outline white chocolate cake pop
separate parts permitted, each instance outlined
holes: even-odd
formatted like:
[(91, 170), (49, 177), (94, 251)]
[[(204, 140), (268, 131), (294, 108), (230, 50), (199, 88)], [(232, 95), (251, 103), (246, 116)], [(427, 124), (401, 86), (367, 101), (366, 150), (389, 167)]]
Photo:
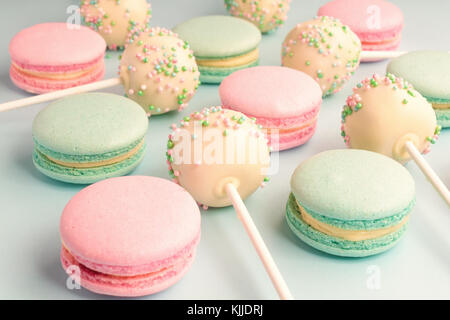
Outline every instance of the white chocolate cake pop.
[(238, 112), (217, 107), (204, 108), (201, 112), (195, 112), (182, 120), (179, 127), (172, 125), (173, 132), (169, 135), (167, 157), (170, 173), (174, 180), (186, 189), (205, 209), (209, 206), (214, 207), (222, 207), (231, 205), (231, 201), (227, 195), (225, 187), (228, 183), (233, 183), (242, 199), (246, 198), (269, 180), (265, 175), (270, 165), (269, 148), (265, 136), (255, 121)]
[(80, 12), (85, 24), (98, 32), (106, 41), (109, 49), (113, 50), (122, 49), (125, 43), (128, 34), (137, 24), (142, 25), (148, 25), (152, 13), (150, 4), (145, 0), (81, 0)]
[(410, 161), (410, 156), (405, 147), (406, 141), (411, 141), (421, 153), (428, 153), (431, 144), (435, 143), (440, 132), (440, 126), (436, 126), (436, 116), (430, 103), (406, 81), (389, 73), (384, 77), (375, 75), (360, 82), (353, 90), (354, 94), (348, 97), (342, 112), (342, 136), (349, 147), (357, 149), (364, 149), (380, 153), (402, 162)]
[(186, 107), (199, 85), (199, 73), (193, 53), (188, 44), (171, 31), (163, 28), (143, 28), (136, 26), (129, 34), (121, 60), (119, 74), (127, 96), (140, 104), (149, 115), (162, 114), (174, 110), (180, 111)]
[(262, 33), (266, 33), (275, 29), (282, 25), (287, 20), (287, 13), (290, 8), (290, 4), (291, 0), (257, 0), (259, 1), (251, 0), (225, 0), (225, 6), (231, 15), (245, 19), (251, 22), (259, 28)]
[(360, 61), (361, 45), (360, 41), (356, 34), (338, 20), (330, 17), (323, 16), (297, 25), (287, 36), (282, 46), (282, 65), (305, 72), (318, 82), (322, 90), (324, 96), (338, 92), (351, 77), (358, 66)]

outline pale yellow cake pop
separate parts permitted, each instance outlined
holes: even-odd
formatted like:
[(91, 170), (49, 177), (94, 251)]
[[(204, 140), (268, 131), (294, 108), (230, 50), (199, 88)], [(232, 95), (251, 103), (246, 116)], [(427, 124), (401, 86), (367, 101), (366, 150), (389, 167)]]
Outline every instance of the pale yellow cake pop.
[(282, 65), (305, 72), (318, 82), (322, 90), (324, 96), (332, 94), (340, 90), (343, 86), (351, 77), (358, 66), (360, 61), (361, 45), (360, 41), (356, 34), (351, 31), (350, 28), (344, 25), (338, 19), (322, 16), (297, 25), (287, 36), (282, 46)]
[(145, 28), (137, 26), (130, 33), (126, 42), (124, 51), (121, 58), (119, 74), (127, 96), (140, 104), (149, 115), (162, 114), (174, 110), (181, 110), (185, 108), (199, 86), (199, 73), (193, 53), (188, 44), (171, 31), (163, 28)]
[(265, 137), (259, 126), (255, 124), (255, 119), (248, 118), (242, 113), (218, 107), (204, 108), (201, 112), (195, 112), (182, 120), (179, 127), (172, 125), (173, 132), (169, 135), (167, 157), (170, 173), (176, 182), (185, 188), (194, 198), (198, 202), (205, 207), (222, 207), (232, 205), (225, 189), (226, 183), (233, 183), (243, 200), (254, 192), (267, 181), (266, 174), (270, 164), (269, 148)]
[(440, 127), (436, 123), (436, 116), (430, 103), (406, 81), (389, 73), (385, 76), (374, 75), (360, 82), (353, 90), (354, 94), (348, 97), (342, 112), (342, 129), (341, 133), (347, 145), (352, 148), (369, 150), (383, 154), (403, 163), (411, 159), (405, 147), (406, 141), (411, 141), (421, 153), (428, 153), (431, 144), (435, 143), (440, 132)]
[(287, 13), (290, 8), (290, 4), (291, 0), (225, 0), (225, 6), (231, 15), (248, 20), (257, 26), (263, 34), (275, 29), (282, 25), (287, 20)]
[(109, 49), (115, 50), (123, 48), (128, 34), (135, 25), (148, 25), (151, 15), (151, 7), (146, 0), (81, 0), (80, 13), (84, 20), (85, 24), (97, 31), (106, 41)]

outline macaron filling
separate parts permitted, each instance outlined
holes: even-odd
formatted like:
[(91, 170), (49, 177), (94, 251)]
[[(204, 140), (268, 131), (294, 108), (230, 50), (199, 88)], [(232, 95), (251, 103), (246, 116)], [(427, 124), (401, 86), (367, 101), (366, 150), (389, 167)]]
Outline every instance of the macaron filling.
[(237, 67), (254, 63), (258, 61), (259, 57), (259, 49), (257, 48), (244, 54), (232, 57), (216, 59), (212, 58), (211, 59), (198, 57), (196, 60), (198, 66), (206, 67), (221, 68), (230, 68)]
[[(308, 127), (312, 125), (316, 122), (318, 117), (319, 109), (315, 106), (313, 109), (297, 117), (281, 118), (255, 117), (251, 115), (247, 115), (247, 116), (256, 118), (256, 122), (264, 128), (269, 133), (271, 133), (271, 130), (278, 130), (279, 134), (285, 133), (289, 133), (301, 130)], [(319, 102), (317, 107), (320, 107), (321, 102)], [(229, 108), (233, 110), (233, 107), (229, 107)]]
[(396, 231), (393, 232), (386, 235), (367, 240), (353, 241), (329, 235), (317, 230), (302, 220), (296, 203), (295, 198), (291, 193), (287, 205), (287, 212), (286, 217), (288, 225), (295, 235), (308, 244), (320, 250), (333, 254), (341, 256), (356, 257), (371, 255), (383, 252), (392, 247), (400, 240), (407, 228), (407, 224), (405, 224)]
[(119, 150), (97, 155), (73, 155), (56, 152), (40, 144), (35, 139), (35, 150), (38, 155), (51, 162), (58, 165), (71, 168), (93, 168), (110, 165), (125, 161), (139, 154), (145, 147), (144, 137), (128, 147)]
[(158, 261), (154, 261), (141, 265), (113, 265), (98, 263), (76, 254), (70, 251), (64, 243), (62, 243), (61, 258), (81, 267), (90, 274), (96, 273), (108, 277), (121, 277), (125, 279), (138, 276), (147, 276), (156, 275), (182, 269), (186, 264), (190, 260), (195, 256), (196, 246), (198, 245), (200, 238), (200, 232), (191, 243), (178, 252), (171, 256)]
[(98, 167), (115, 164), (126, 160), (136, 155), (141, 150), (144, 145), (144, 140), (140, 140), (142, 141), (135, 147), (129, 151), (123, 154), (113, 158), (102, 160), (91, 162), (66, 162), (55, 159), (50, 156), (48, 156), (41, 154), (41, 156), (45, 157), (50, 161), (59, 165), (67, 167), (76, 168), (93, 168)]
[(399, 216), (400, 220), (393, 224), (382, 228), (368, 229), (346, 229), (330, 224), (324, 222), (317, 219), (311, 214), (296, 200), (298, 218), (316, 230), (327, 235), (351, 241), (360, 241), (374, 239), (388, 235), (398, 231), (409, 221), (409, 214), (407, 213)]
[(431, 104), (434, 109), (438, 109), (443, 110), (450, 109), (450, 101), (441, 99), (431, 98), (425, 97)]
[(58, 70), (53, 71), (45, 70), (36, 70), (33, 68), (28, 69), (20, 66), (16, 63), (12, 62), (11, 66), (14, 71), (26, 77), (31, 77), (43, 79), (48, 80), (71, 80), (81, 78), (87, 76), (87, 75), (96, 73), (103, 70), (105, 68), (103, 58), (96, 62), (91, 65), (85, 67), (63, 70)]

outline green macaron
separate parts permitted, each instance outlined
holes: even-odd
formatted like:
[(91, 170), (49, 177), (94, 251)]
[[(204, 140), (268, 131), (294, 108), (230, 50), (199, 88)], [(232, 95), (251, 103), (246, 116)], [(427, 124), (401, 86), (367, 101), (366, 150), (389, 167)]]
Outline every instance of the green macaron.
[(301, 163), (294, 172), (291, 179), (291, 193), (288, 200), (286, 217), (289, 227), (300, 239), (316, 249), (338, 256), (363, 257), (380, 253), (394, 246), (400, 239), (406, 230), (410, 213), (415, 203), (415, 183), (409, 172), (399, 163), (384, 155), (364, 150), (347, 149), (324, 151)]
[(213, 15), (193, 18), (178, 25), (173, 29), (181, 38), (189, 43), (194, 53), (200, 73), (200, 81), (203, 83), (219, 83), (227, 76), (235, 71), (245, 68), (258, 65), (259, 59), (258, 47), (261, 40), (261, 34), (257, 27), (248, 21), (230, 16)]
[(441, 51), (414, 51), (391, 60), (387, 67), (387, 71), (410, 82), (418, 92), (420, 92), (432, 105), (436, 113), (436, 117), (439, 125), (443, 127), (450, 127), (450, 53)]
[(34, 143), (33, 161), (37, 169), (44, 174), (54, 179), (70, 183), (87, 184), (111, 177), (124, 175), (132, 171), (143, 159), (145, 147), (145, 136), (148, 126), (148, 119), (143, 109), (134, 101), (118, 95), (106, 93), (88, 93), (66, 97), (50, 104), (38, 114), (34, 120), (32, 131)]

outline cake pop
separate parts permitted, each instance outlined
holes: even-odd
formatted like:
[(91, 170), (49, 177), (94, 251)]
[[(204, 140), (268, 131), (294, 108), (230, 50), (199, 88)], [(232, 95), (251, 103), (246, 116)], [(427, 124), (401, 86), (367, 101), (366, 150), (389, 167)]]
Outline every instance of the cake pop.
[(80, 11), (84, 23), (88, 26), (99, 33), (106, 41), (109, 49), (114, 50), (123, 49), (128, 33), (138, 24), (143, 25), (148, 25), (152, 13), (150, 4), (145, 0), (93, 0), (95, 1), (81, 0)]
[(324, 96), (338, 92), (349, 79), (359, 65), (361, 50), (361, 44), (359, 38), (348, 27), (344, 25), (337, 19), (323, 16), (297, 25), (287, 36), (282, 45), (282, 65), (305, 72), (318, 82), (322, 90)]
[(245, 19), (256, 25), (262, 33), (267, 33), (278, 28), (280, 26), (286, 21), (288, 12), (290, 8), (290, 4), (291, 0), (260, 0), (256, 1), (236, 0), (225, 0), (225, 6), (231, 15)]
[(195, 59), (189, 45), (170, 30), (159, 28), (148, 29), (137, 26), (130, 33), (126, 41), (125, 48), (121, 59), (119, 75), (127, 96), (137, 102), (150, 114), (162, 114), (176, 109), (181, 110), (185, 108), (199, 86), (199, 73)]
[(167, 157), (170, 173), (176, 182), (188, 190), (198, 202), (207, 207), (222, 207), (232, 205), (225, 190), (225, 185), (230, 182), (236, 187), (242, 199), (245, 199), (268, 180), (265, 175), (270, 163), (269, 150), (267, 140), (254, 119), (250, 119), (242, 113), (218, 107), (204, 108), (201, 112), (195, 112), (182, 120), (179, 127), (172, 125), (174, 131), (169, 135)]

